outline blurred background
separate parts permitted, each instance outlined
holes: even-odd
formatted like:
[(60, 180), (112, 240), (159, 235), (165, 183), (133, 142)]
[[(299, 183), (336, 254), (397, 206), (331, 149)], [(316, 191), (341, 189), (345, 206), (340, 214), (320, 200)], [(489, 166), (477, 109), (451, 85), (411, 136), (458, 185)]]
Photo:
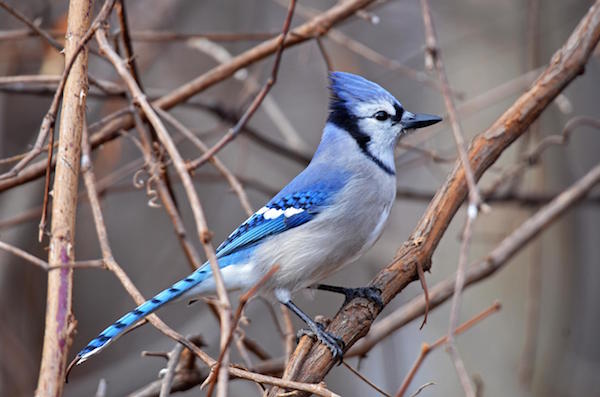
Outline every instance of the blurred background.
[[(600, 310), (600, 290), (595, 283), (600, 279), (600, 206), (597, 198), (575, 207), (514, 258), (501, 272), (469, 288), (464, 294), (461, 323), (499, 299), (503, 309), (456, 339), (467, 369), (480, 382), (483, 395), (532, 396), (600, 395)], [(533, 81), (528, 72), (544, 65), (564, 42), (593, 2), (581, 0), (546, 1), (522, 0), (431, 0), (431, 9), (450, 83), (458, 95), (457, 104), (467, 139), (486, 129)], [(277, 82), (266, 101), (248, 124), (249, 129), (219, 153), (222, 160), (242, 181), (254, 210), (260, 207), (303, 168), (317, 146), (327, 113), (327, 66), (315, 40), (285, 50)], [(210, 32), (278, 33), (285, 17), (286, 7), (269, 0), (127, 0), (129, 22), (142, 81), (150, 96), (160, 95), (211, 69), (230, 54), (235, 55), (259, 43), (257, 39), (222, 42), (193, 39), (159, 40), (149, 32), (205, 33)], [(408, 110), (445, 115), (442, 95), (430, 84), (416, 79), (398, 64), (437, 79), (424, 66), (424, 33), (420, 3), (412, 0), (376, 2), (363, 17), (351, 17), (321, 41), (333, 68), (363, 75), (390, 90)], [(149, 207), (147, 190), (135, 188), (133, 174), (140, 166), (126, 173), (120, 168), (141, 157), (131, 138), (112, 140), (94, 151), (93, 159), (97, 178), (108, 183), (101, 202), (115, 258), (147, 298), (191, 271), (164, 208)], [(382, 238), (367, 255), (327, 281), (332, 284), (355, 286), (366, 284), (392, 257), (411, 231), (455, 161), (456, 149), (448, 123), (426, 129), (403, 142), (426, 150), (399, 149), (397, 164), (399, 195)], [(46, 289), (46, 272), (5, 252), (0, 252), (0, 396), (30, 396), (35, 389), (42, 346)], [(94, 396), (101, 378), (106, 381), (106, 396), (126, 396), (156, 379), (166, 362), (160, 358), (139, 356), (141, 351), (170, 351), (174, 343), (149, 325), (123, 337), (102, 353), (72, 372), (65, 396)], [(206, 109), (207, 104), (240, 116), (271, 71), (271, 57), (190, 99), (170, 112), (207, 143), (214, 144), (231, 125)], [(516, 194), (555, 195), (580, 177), (600, 160), (600, 131), (580, 126), (566, 145), (547, 149), (537, 166), (528, 168), (522, 177), (501, 188)], [(597, 49), (584, 71), (542, 115), (538, 128), (515, 143), (483, 178), (481, 186), (487, 186), (542, 137), (560, 133), (569, 119), (581, 115), (600, 118), (600, 63)], [(449, 303), (431, 311), (427, 325), (420, 331), (418, 318), (378, 344), (360, 364), (360, 372), (384, 390), (393, 395), (425, 342), (431, 343), (448, 331)], [(77, 328), (71, 357), (111, 321), (135, 306), (112, 273), (96, 269), (76, 270), (73, 299)], [(54, 90), (4, 85), (0, 87), (0, 159), (25, 152), (32, 146)], [(43, 183), (42, 179), (0, 192), (0, 239), (45, 259), (46, 245), (36, 242)], [(5, 34), (26, 27), (0, 8), (0, 76), (62, 73), (63, 57), (38, 37), (22, 35), (18, 38)], [(235, 194), (209, 164), (195, 172), (196, 186), (217, 244), (247, 216)], [(477, 218), (470, 259), (482, 258), (537, 208), (514, 201), (492, 203), (492, 212)], [(161, 318), (184, 335), (201, 335), (209, 355), (218, 356), (219, 323), (203, 302), (193, 305), (173, 304), (158, 312)], [(459, 396), (464, 394), (448, 355), (440, 348), (428, 357), (409, 388), (409, 394), (430, 380), (436, 384), (423, 389), (421, 396)], [(247, 306), (245, 333), (275, 358), (285, 351), (265, 303), (255, 299)], [(456, 269), (464, 211), (458, 213), (433, 257), (429, 286), (452, 275)], [(9, 1), (46, 30), (65, 31), (68, 1)], [(101, 258), (89, 205), (83, 201), (77, 211), (76, 260)], [(325, 378), (329, 388), (342, 396), (376, 395), (375, 391), (340, 365)], [(333, 316), (343, 301), (339, 296), (320, 292), (296, 298), (298, 305), (313, 315)], [(89, 95), (87, 116), (90, 124), (127, 104), (124, 99)], [(96, 77), (121, 83), (108, 62), (91, 54), (89, 70)], [(194, 223), (181, 185), (173, 182), (190, 240), (197, 242)], [(305, 22), (307, 8), (323, 11), (336, 2), (299, 0), (292, 26)], [(423, 292), (415, 282), (385, 308), (381, 318)], [(231, 381), (230, 396), (258, 395), (257, 388), (247, 381)], [(189, 160), (201, 156), (196, 148), (181, 140), (180, 151)], [(198, 387), (179, 395), (205, 395)], [(265, 140), (294, 152), (270, 149)], [(2, 163), (0, 173), (9, 170), (12, 164)], [(412, 192), (423, 198), (406, 198)], [(346, 360), (355, 367), (357, 358)]]

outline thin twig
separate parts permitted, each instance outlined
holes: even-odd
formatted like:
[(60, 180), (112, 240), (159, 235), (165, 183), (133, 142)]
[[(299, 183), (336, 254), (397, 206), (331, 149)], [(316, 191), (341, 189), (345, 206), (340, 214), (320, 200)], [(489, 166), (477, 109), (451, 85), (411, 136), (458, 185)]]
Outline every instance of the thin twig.
[(241, 32), (237, 33), (223, 32), (186, 33), (166, 31), (146, 30), (140, 30), (131, 32), (131, 38), (135, 41), (152, 43), (171, 42), (176, 42), (180, 41), (187, 42), (196, 39), (205, 39), (216, 42), (230, 42), (267, 40), (277, 36), (280, 32)]
[(0, 240), (0, 249), (10, 253), (27, 261), (45, 270), (49, 270), (49, 266), (47, 262), (19, 248), (4, 242)]
[(181, 344), (177, 343), (171, 352), (168, 353), (168, 360), (166, 370), (162, 382), (159, 397), (168, 397), (170, 394), (171, 388), (174, 378), (176, 369), (182, 352), (185, 347)]
[(69, 268), (71, 269), (76, 268), (98, 268), (105, 269), (104, 260), (92, 260), (78, 261), (52, 266), (51, 266), (45, 261), (19, 248), (4, 242), (0, 241), (0, 249), (10, 253), (27, 261), (47, 271)]
[(342, 361), (342, 364), (355, 375), (361, 380), (375, 390), (382, 395), (387, 397), (391, 397), (391, 395), (387, 393), (363, 375), (357, 370), (355, 369), (345, 361)]
[(205, 381), (203, 386), (207, 384), (210, 385), (206, 395), (210, 397), (212, 393), (215, 383), (215, 379), (218, 379), (221, 366), (230, 344), (233, 336), (241, 317), (244, 308), (247, 303), (258, 291), (279, 269), (279, 265), (276, 264), (259, 280), (239, 298), (239, 302), (228, 334), (222, 347), (219, 355), (217, 359), (216, 364), (212, 367), (210, 376)]
[(277, 80), (277, 76), (287, 36), (291, 23), (296, 3), (296, 0), (290, 0), (288, 11), (284, 22), (277, 49), (270, 77), (256, 96), (246, 111), (235, 125), (223, 137), (223, 138), (202, 156), (189, 164), (188, 169), (193, 170), (199, 167), (236, 137), (256, 111)]
[[(236, 33), (226, 32), (207, 32), (187, 33), (162, 30), (139, 30), (130, 32), (132, 41), (151, 43), (171, 43), (184, 42), (193, 39), (203, 38), (217, 42), (231, 42), (267, 40), (278, 35), (280, 32), (240, 32)], [(0, 30), (0, 41), (23, 39), (39, 35), (36, 32), (29, 29), (15, 29), (13, 30)], [(52, 37), (64, 37), (66, 33), (62, 30), (53, 29), (45, 32)]]
[(415, 392), (410, 395), (410, 397), (415, 397), (421, 393), (424, 389), (435, 384), (434, 382), (430, 381), (420, 386)]
[[(337, 29), (331, 29), (324, 37), (366, 59), (374, 63), (384, 67), (405, 77), (426, 85), (439, 91), (441, 90), (440, 84), (434, 79), (430, 77), (424, 72), (413, 69), (374, 50), (369, 46), (358, 41)], [(320, 14), (320, 11), (304, 5), (297, 5), (297, 13), (306, 18), (312, 18)], [(286, 5), (285, 0), (274, 0), (275, 3), (284, 6)], [(354, 14), (359, 16), (360, 9)]]
[(425, 276), (423, 271), (422, 266), (418, 266), (417, 271), (420, 283), (421, 283), (421, 287), (424, 292), (425, 303), (426, 303), (424, 316), (421, 324), (419, 328), (420, 329), (422, 329), (425, 324), (426, 324), (429, 310), (429, 291), (427, 285)]
[(447, 350), (451, 357), (458, 375), (459, 379), (467, 397), (475, 397), (475, 392), (473, 386), (465, 369), (465, 366), (460, 356), (454, 339), (460, 311), (462, 297), (462, 293), (465, 281), (465, 273), (468, 260), (468, 255), (472, 234), (473, 224), (476, 218), (469, 213), (467, 217), (462, 239), (459, 256), (459, 261), (457, 269), (455, 285), (450, 312), (448, 333), (446, 338)]
[[(254, 211), (253, 210), (246, 193), (242, 185), (238, 179), (216, 155), (210, 158), (209, 160), (229, 184), (237, 196), (242, 207), (248, 216), (252, 215)], [(167, 112), (157, 108), (157, 113), (202, 151), (207, 152), (209, 148), (194, 134), (178, 120)]]
[[(419, 356), (407, 374), (395, 396), (396, 397), (402, 397), (407, 390), (416, 373), (427, 355), (432, 351), (444, 344), (448, 343), (449, 336), (445, 335), (431, 344), (423, 343)], [(455, 329), (454, 334), (458, 335), (464, 332), (494, 313), (495, 313), (501, 309), (501, 304), (498, 302), (494, 302), (491, 306), (464, 323)]]
[[(579, 127), (584, 126), (591, 127), (600, 130), (600, 119), (584, 116), (575, 116), (567, 121), (564, 126), (560, 135), (550, 135), (543, 138), (527, 153), (517, 162), (500, 175), (483, 191), (486, 196), (491, 195), (498, 191), (506, 182), (511, 180), (517, 175), (523, 173), (525, 169), (539, 163), (542, 154), (550, 147), (559, 145), (564, 145), (569, 142), (570, 137)], [(509, 194), (513, 193), (509, 191)]]
[(480, 193), (476, 184), (475, 177), (465, 148), (464, 135), (460, 126), (450, 87), (438, 45), (436, 33), (428, 0), (421, 0), (421, 4), (426, 36), (426, 64), (435, 69), (442, 87), (442, 92), (448, 113), (460, 160), (462, 164), (469, 191), (469, 203), (464, 233), (460, 251), (455, 290), (450, 315), (447, 343), (448, 352), (451, 356), (458, 375), (467, 397), (475, 397), (475, 393), (453, 339), (454, 330), (457, 325), (461, 299), (462, 288), (464, 284), (464, 273), (468, 258), (468, 250), (472, 235), (472, 227), (478, 212), (483, 203)]
[(4, 1), (0, 0), (0, 7), (4, 8), (8, 12), (29, 27), (31, 31), (43, 38), (52, 46), (59, 51), (63, 51), (63, 46), (57, 41), (47, 32), (34, 23), (28, 18), (20, 12), (14, 8), (10, 6)]
[(460, 160), (463, 166), (466, 178), (469, 188), (469, 205), (474, 207), (470, 208), (469, 212), (476, 214), (483, 203), (482, 199), (476, 184), (475, 177), (466, 152), (463, 132), (459, 122), (455, 105), (438, 44), (428, 0), (421, 0), (421, 4), (426, 36), (426, 64), (429, 64), (436, 69), (441, 86), (445, 104), (448, 113)]
[(324, 62), (327, 70), (329, 72), (334, 70), (332, 62), (330, 57), (326, 49), (325, 48), (321, 38), (317, 37), (315, 40)]

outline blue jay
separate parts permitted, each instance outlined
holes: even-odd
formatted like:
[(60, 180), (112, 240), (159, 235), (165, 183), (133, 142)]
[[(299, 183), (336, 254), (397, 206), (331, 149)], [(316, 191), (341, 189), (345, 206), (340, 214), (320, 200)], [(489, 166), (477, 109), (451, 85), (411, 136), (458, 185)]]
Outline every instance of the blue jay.
[[(291, 301), (292, 293), (311, 286), (363, 255), (378, 239), (388, 218), (396, 193), (394, 150), (399, 139), (410, 131), (439, 122), (441, 118), (433, 115), (415, 114), (405, 110), (399, 101), (382, 87), (357, 75), (341, 72), (333, 72), (329, 75), (331, 96), (329, 114), (320, 143), (309, 165), (274, 197), (230, 234), (216, 250), (218, 262), (227, 290), (247, 289), (256, 283), (273, 265), (278, 264), (279, 269), (262, 288), (261, 295), (275, 298), (303, 320), (317, 339), (328, 347), (335, 359), (342, 357), (344, 346), (340, 339), (326, 332), (321, 324), (315, 322)], [(74, 361), (79, 364), (96, 354), (135, 324), (167, 303), (177, 299), (188, 298), (216, 291), (209, 263), (205, 263), (202, 267), (123, 316), (103, 331), (78, 353)], [(358, 295), (381, 304), (380, 292), (369, 288), (347, 288), (318, 284), (316, 288), (345, 294), (347, 299)]]

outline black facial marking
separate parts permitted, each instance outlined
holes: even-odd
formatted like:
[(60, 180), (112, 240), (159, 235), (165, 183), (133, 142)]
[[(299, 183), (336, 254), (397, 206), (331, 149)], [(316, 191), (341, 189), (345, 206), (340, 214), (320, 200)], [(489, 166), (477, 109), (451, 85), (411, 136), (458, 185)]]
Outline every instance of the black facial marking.
[[(359, 118), (348, 111), (343, 100), (334, 95), (331, 100), (329, 117), (327, 121), (346, 131), (354, 138), (362, 152), (380, 168), (389, 175), (395, 175), (394, 170), (385, 164), (378, 158), (373, 155), (368, 149), (368, 144), (371, 139), (368, 135), (361, 131), (358, 124)], [(396, 108), (396, 114), (393, 119), (399, 114)], [(403, 111), (400, 107), (400, 113)]]
[(359, 118), (349, 112), (344, 103), (339, 98), (333, 100), (328, 118), (328, 121), (349, 133), (356, 141), (362, 151), (367, 151), (367, 145), (370, 141), (371, 138), (360, 130), (358, 123)]
[(404, 110), (401, 106), (396, 103), (394, 105), (395, 112), (396, 112), (394, 116), (392, 117), (392, 121), (395, 123), (397, 123), (401, 121), (402, 116), (404, 112)]

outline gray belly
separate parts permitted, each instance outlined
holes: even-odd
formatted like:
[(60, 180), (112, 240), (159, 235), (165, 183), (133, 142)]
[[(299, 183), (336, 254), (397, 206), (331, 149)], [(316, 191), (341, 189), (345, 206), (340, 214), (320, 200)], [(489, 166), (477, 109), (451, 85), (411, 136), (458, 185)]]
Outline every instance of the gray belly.
[(309, 222), (271, 238), (258, 248), (254, 257), (255, 263), (261, 272), (267, 272), (275, 263), (281, 267), (268, 283), (265, 289), (284, 288), (293, 291), (307, 287), (326, 277), (347, 264), (357, 259), (374, 244), (381, 233), (385, 224), (395, 196), (395, 184), (392, 180), (384, 189), (372, 189), (372, 185), (361, 183), (351, 184), (341, 192), (335, 206), (326, 208)]

